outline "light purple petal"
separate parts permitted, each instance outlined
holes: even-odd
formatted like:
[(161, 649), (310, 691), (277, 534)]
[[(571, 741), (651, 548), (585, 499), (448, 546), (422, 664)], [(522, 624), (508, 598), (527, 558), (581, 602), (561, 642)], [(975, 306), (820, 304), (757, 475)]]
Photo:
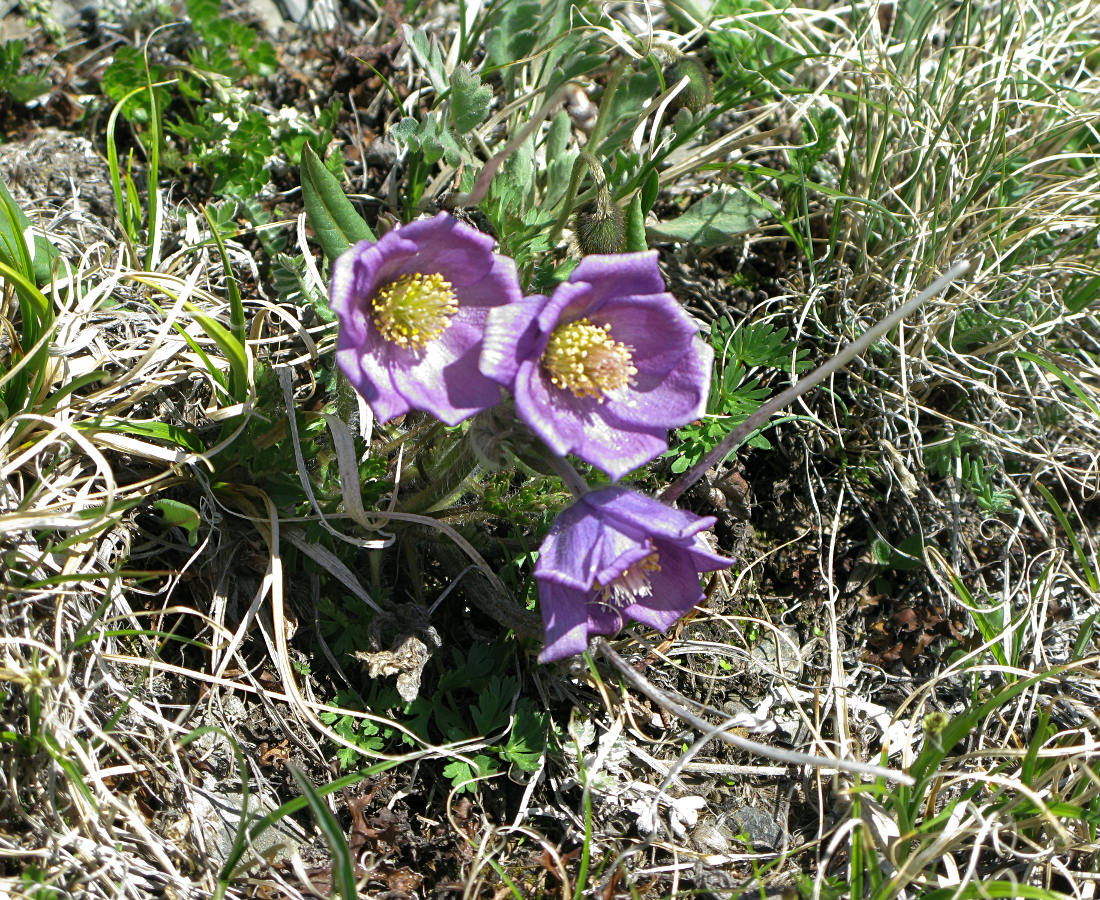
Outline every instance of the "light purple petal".
[(532, 295), (512, 303), (490, 309), (486, 320), (482, 351), (479, 366), (482, 373), (509, 388), (515, 380), (521, 361), (539, 358), (545, 343), (544, 337), (541, 345), (535, 320), (549, 298), (541, 295)]
[(512, 259), (494, 255), (491, 268), (482, 279), (474, 283), (454, 288), (461, 307), (473, 309), (481, 308), (486, 310), (519, 302), (523, 296), (518, 280), (515, 263)]
[(698, 340), (698, 328), (672, 295), (663, 293), (643, 296), (620, 297), (606, 303), (594, 317), (598, 324), (609, 324), (612, 338), (632, 348), (632, 359), (639, 372), (656, 376), (663, 376), (681, 363), (682, 359), (692, 350), (694, 342)]
[(660, 571), (650, 573), (651, 594), (638, 597), (635, 603), (625, 608), (624, 612), (633, 619), (665, 632), (703, 598), (698, 573), (687, 554), (680, 550), (666, 545), (659, 552)]
[(584, 592), (547, 582), (539, 582), (540, 607), (546, 634), (545, 646), (538, 658), (539, 662), (546, 663), (581, 653), (587, 649), (589, 615), (586, 606)]
[(350, 384), (364, 397), (378, 421), (383, 423), (408, 412), (412, 408), (408, 402), (397, 390), (393, 383), (393, 369), (385, 365), (379, 357), (364, 352), (358, 347), (341, 348), (336, 353), (338, 366), (348, 379)]
[(667, 449), (667, 429), (662, 425), (650, 426), (631, 423), (628, 427), (608, 416), (614, 404), (608, 401), (601, 405), (593, 398), (578, 398), (569, 391), (555, 387), (538, 364), (524, 363), (519, 367), (514, 386), (515, 404), (518, 417), (556, 453), (563, 456), (572, 453), (609, 474), (616, 479), (660, 455)]
[(588, 629), (589, 635), (605, 635), (610, 636), (616, 634), (624, 625), (623, 612), (599, 602), (589, 602), (587, 606), (588, 614)]
[(570, 282), (586, 282), (590, 287), (589, 295), (592, 307), (597, 308), (607, 300), (620, 296), (625, 292), (635, 295), (661, 293), (667, 289), (659, 270), (657, 250), (635, 253), (600, 255), (585, 256), (570, 275)]
[(535, 577), (541, 582), (550, 581), (579, 590), (586, 591), (593, 582), (599, 563), (600, 542), (603, 528), (600, 521), (582, 502), (570, 507), (560, 514), (555, 524), (540, 546), (539, 558), (534, 571)]
[(395, 275), (440, 272), (457, 289), (474, 284), (487, 276), (493, 264), (493, 239), (477, 230), (458, 221), (447, 213), (441, 212), (431, 219), (413, 222), (383, 236), (382, 241), (391, 234), (397, 234), (405, 240), (416, 245), (416, 258), (403, 261)]
[[(493, 254), (493, 239), (445, 214), (394, 229), (376, 242), (359, 242), (334, 263), (329, 303), (341, 322), (336, 354), (340, 367), (382, 422), (415, 408), (429, 411), (450, 426), (500, 401), (499, 385), (479, 372), (478, 364), (486, 315), (489, 308), (517, 302), (521, 299), (514, 261)], [(371, 302), (379, 289), (404, 273), (439, 274), (453, 285), (459, 309), (439, 336), (420, 348), (405, 349), (381, 336), (372, 320)]]
[(587, 504), (596, 508), (603, 519), (616, 527), (631, 527), (643, 530), (654, 537), (674, 542), (692, 542), (697, 534), (710, 528), (717, 520), (713, 517), (700, 517), (690, 512), (673, 507), (656, 499), (626, 488), (611, 487), (589, 493), (584, 499)]
[(631, 386), (623, 392), (623, 397), (606, 401), (607, 418), (618, 426), (626, 429), (660, 422), (666, 429), (679, 427), (705, 415), (710, 386), (713, 351), (699, 340), (697, 348), (682, 359), (680, 364), (662, 377), (639, 374), (634, 376)]

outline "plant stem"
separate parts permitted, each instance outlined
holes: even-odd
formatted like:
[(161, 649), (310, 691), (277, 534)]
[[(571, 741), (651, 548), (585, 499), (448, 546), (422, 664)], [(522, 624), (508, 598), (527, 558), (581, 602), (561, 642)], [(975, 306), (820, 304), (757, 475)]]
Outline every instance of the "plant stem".
[(555, 93), (535, 114), (503, 149), (488, 160), (479, 175), (473, 187), (469, 193), (452, 198), (449, 204), (451, 208), (475, 206), (486, 196), (495, 173), (507, 158), (518, 149), (536, 128), (564, 102), (569, 88), (573, 86), (573, 82), (566, 82)]
[(672, 503), (684, 492), (776, 412), (786, 407), (832, 374), (846, 366), (872, 344), (930, 298), (944, 289), (970, 269), (969, 261), (958, 262), (917, 296), (874, 325), (834, 356), (752, 414), (695, 465), (666, 489), (659, 497), (666, 502)]
[(606, 186), (606, 175), (601, 164), (590, 152), (581, 151), (573, 165), (569, 185), (562, 202), (561, 211), (549, 234), (548, 245), (552, 248), (557, 245), (561, 233), (571, 213), (586, 168), (590, 173), (596, 186), (599, 198), (610, 204), (611, 198)]
[(838, 770), (866, 776), (880, 778), (902, 784), (914, 784), (914, 779), (907, 774), (881, 766), (845, 759), (806, 754), (759, 743), (725, 730), (718, 730), (709, 722), (693, 714), (675, 698), (651, 683), (613, 650), (605, 638), (597, 637), (592, 648), (610, 662), (627, 683), (665, 710), (681, 719), (703, 734), (713, 733), (719, 740), (744, 751), (785, 764)]

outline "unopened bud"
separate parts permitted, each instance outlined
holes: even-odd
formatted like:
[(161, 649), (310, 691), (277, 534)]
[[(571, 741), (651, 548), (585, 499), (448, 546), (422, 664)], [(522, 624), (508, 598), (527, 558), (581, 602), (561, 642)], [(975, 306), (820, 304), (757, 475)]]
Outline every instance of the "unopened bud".
[(674, 109), (686, 108), (693, 113), (699, 113), (712, 101), (713, 85), (710, 75), (702, 61), (692, 56), (683, 56), (665, 67), (664, 76), (666, 85), (671, 87), (678, 83), (686, 76), (690, 81), (672, 100), (670, 106)]
[(577, 211), (574, 218), (574, 227), (577, 243), (583, 255), (596, 254), (610, 254), (622, 252), (625, 246), (624, 219), (622, 211), (613, 201), (605, 188), (599, 194), (596, 199)]

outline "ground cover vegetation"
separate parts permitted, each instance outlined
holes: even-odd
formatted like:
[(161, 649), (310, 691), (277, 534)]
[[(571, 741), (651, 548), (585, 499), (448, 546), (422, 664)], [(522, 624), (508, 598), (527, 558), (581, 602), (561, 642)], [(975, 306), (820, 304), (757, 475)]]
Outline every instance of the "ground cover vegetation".
[[(1091, 3), (540, 2), (342, 5), (332, 28), (275, 27), (251, 6), (193, 0), (184, 4), (110, 3), (63, 27), (39, 4), (26, 4), (27, 32), (0, 45), (0, 776), (0, 890), (17, 897), (1013, 897), (1091, 897), (1098, 874), (1097, 668), (1100, 364), (1097, 355), (1100, 10)], [(771, 401), (946, 273), (920, 307), (814, 389), (774, 410)]]

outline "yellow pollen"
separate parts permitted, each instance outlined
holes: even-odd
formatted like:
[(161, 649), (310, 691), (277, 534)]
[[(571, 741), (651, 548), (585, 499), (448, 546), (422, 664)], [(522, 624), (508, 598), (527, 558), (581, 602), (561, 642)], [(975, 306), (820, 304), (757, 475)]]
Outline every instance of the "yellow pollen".
[(555, 387), (571, 390), (576, 397), (593, 397), (602, 403), (606, 394), (627, 386), (637, 370), (632, 364), (633, 348), (612, 338), (610, 334), (610, 325), (596, 326), (585, 317), (576, 321), (557, 327), (552, 333), (541, 361)]
[(405, 348), (422, 348), (431, 341), (436, 340), (450, 324), (451, 319), (458, 309), (457, 299), (450, 283), (437, 273), (428, 275), (416, 273), (403, 275), (379, 289), (372, 300), (373, 321), (384, 338)]
[(613, 609), (620, 609), (630, 605), (640, 597), (651, 596), (652, 588), (650, 581), (650, 573), (661, 571), (658, 554), (655, 550), (636, 562), (605, 584), (599, 586), (597, 597), (599, 602)]

